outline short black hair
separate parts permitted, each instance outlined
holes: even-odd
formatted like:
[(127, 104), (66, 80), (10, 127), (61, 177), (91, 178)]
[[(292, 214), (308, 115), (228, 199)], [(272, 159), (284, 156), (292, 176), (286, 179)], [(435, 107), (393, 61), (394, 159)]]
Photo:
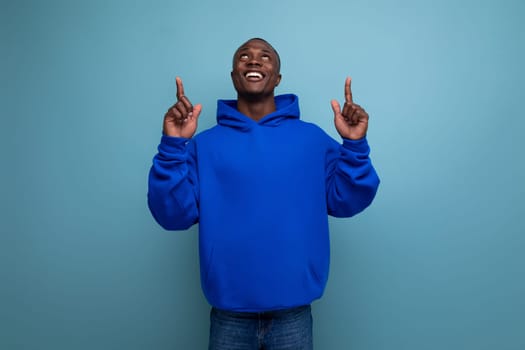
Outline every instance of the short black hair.
[[(262, 38), (258, 37), (254, 37), (247, 40), (242, 44), (241, 44), (235, 52), (236, 54), (237, 52), (237, 51), (247, 43), (251, 41), (256, 40), (261, 41), (268, 45), (273, 51), (276, 54), (278, 63), (278, 72), (280, 72), (281, 63), (279, 54), (275, 48), (266, 40)], [(234, 62), (233, 60), (232, 64)], [(234, 59), (235, 61), (235, 56)]]

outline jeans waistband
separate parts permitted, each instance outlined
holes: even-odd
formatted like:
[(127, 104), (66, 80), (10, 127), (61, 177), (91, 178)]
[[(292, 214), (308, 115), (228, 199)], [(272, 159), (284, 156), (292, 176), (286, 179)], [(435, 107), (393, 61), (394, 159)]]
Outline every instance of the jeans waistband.
[(218, 315), (222, 315), (226, 317), (229, 317), (245, 319), (270, 318), (277, 318), (290, 316), (294, 314), (298, 314), (302, 313), (306, 311), (310, 311), (312, 305), (303, 305), (295, 307), (283, 309), (271, 310), (259, 312), (244, 312), (225, 310), (219, 309), (212, 306), (212, 312)]

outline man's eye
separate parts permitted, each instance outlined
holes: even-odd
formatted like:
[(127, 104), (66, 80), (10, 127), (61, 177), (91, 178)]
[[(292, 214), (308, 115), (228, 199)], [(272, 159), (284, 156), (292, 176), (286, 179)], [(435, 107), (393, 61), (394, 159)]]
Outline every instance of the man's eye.
[(248, 58), (248, 55), (246, 54), (242, 54), (241, 56), (240, 54), (240, 59), (244, 60)]
[(268, 60), (271, 58), (267, 55), (263, 55), (262, 58), (264, 60)]

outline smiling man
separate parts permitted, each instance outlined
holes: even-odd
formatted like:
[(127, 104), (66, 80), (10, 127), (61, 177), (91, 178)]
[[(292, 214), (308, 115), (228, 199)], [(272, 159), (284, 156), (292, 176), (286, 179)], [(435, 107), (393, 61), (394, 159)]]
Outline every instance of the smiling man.
[(373, 200), (380, 182), (370, 160), (366, 135), (369, 117), (365, 110), (353, 101), (350, 78), (346, 79), (344, 89), (345, 102), (342, 109), (336, 99), (331, 102), (336, 130), (342, 138), (339, 143), (315, 125), (300, 120), (298, 97), (292, 94), (273, 95), (281, 79), (279, 54), (269, 43), (259, 38), (254, 38), (241, 45), (234, 55), (231, 76), (238, 97), (234, 100), (218, 100), (217, 125), (196, 135), (197, 122), (202, 110), (201, 104), (193, 105), (185, 94), (182, 79), (176, 78), (177, 101), (164, 115), (163, 134), (149, 174), (148, 204), (153, 216), (162, 227), (169, 230), (184, 230), (199, 222), (199, 247), (202, 290), (212, 307), (209, 349), (312, 349), (312, 320), (310, 304), (322, 296), (327, 281), (329, 268), (329, 237), (328, 216), (350, 217), (364, 210)]

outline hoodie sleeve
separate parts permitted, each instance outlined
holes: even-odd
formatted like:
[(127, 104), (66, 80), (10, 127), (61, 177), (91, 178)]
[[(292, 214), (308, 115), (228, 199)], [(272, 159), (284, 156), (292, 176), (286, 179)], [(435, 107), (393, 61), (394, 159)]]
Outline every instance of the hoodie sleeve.
[(344, 144), (340, 145), (334, 140), (335, 145), (328, 150), (326, 161), (326, 190), (328, 214), (337, 217), (350, 217), (357, 214), (370, 205), (375, 196), (380, 181), (369, 157), (370, 149), (366, 138), (359, 140), (342, 139)]
[(164, 228), (168, 230), (183, 230), (189, 228), (198, 221), (199, 214), (198, 205), (199, 191), (195, 155), (195, 143), (191, 140), (183, 138), (170, 137), (163, 135), (157, 152), (153, 159), (153, 164), (149, 172), (148, 191), (148, 206), (155, 220)]

